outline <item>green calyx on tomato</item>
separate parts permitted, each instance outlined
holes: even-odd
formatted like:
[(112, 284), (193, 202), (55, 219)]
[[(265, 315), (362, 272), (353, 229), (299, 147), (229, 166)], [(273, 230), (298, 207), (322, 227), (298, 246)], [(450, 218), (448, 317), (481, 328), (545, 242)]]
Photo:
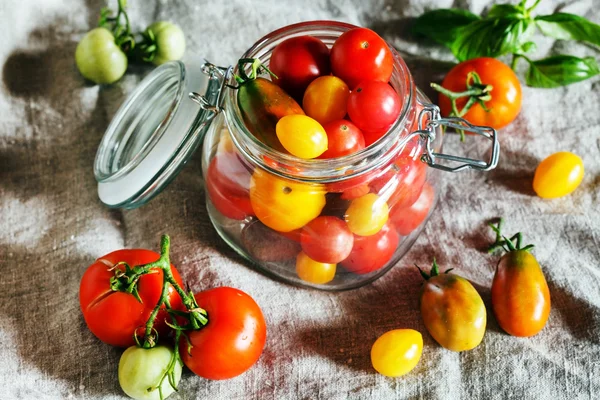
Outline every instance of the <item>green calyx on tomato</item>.
[[(450, 116), (462, 118), (475, 104), (479, 104), (486, 112), (490, 112), (490, 109), (484, 104), (492, 99), (491, 93), (493, 89), (492, 85), (482, 83), (480, 76), (477, 72), (472, 71), (467, 74), (466, 83), (465, 81), (466, 90), (461, 92), (454, 92), (436, 83), (431, 83), (430, 86), (437, 91), (449, 98), (451, 102), (452, 112), (448, 115)], [(456, 100), (461, 98), (466, 98), (468, 99), (465, 105), (459, 111)], [(465, 138), (464, 133), (461, 129), (460, 133), (462, 142)]]
[(501, 217), (496, 225), (490, 223), (489, 225), (496, 234), (496, 239), (494, 243), (488, 247), (488, 253), (493, 253), (496, 249), (501, 248), (507, 252), (518, 251), (528, 251), (533, 248), (534, 248), (534, 244), (529, 244), (523, 247), (522, 246), (522, 233), (520, 232), (517, 233), (510, 238), (507, 238), (501, 234), (501, 229), (504, 221)]
[[(436, 276), (440, 275), (439, 268), (435, 258), (434, 257), (432, 267), (429, 273), (426, 272), (422, 270), (419, 266), (415, 264), (415, 266), (419, 271), (421, 275), (426, 281)], [(450, 268), (446, 270), (442, 273), (446, 274), (453, 270), (453, 268)]]
[(161, 21), (152, 23), (142, 34), (142, 40), (139, 44), (137, 51), (143, 60), (147, 62), (151, 62), (156, 65), (160, 65), (169, 61), (178, 60), (182, 58), (186, 47), (185, 36), (180, 27), (170, 22), (164, 21)]

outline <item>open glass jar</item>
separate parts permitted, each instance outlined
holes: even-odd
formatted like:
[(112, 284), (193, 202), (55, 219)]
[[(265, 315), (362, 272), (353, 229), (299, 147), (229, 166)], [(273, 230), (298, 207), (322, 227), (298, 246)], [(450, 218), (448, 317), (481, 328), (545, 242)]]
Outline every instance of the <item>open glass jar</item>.
[[(285, 282), (328, 290), (341, 290), (359, 287), (375, 280), (397, 263), (416, 239), (432, 211), (439, 195), (438, 170), (456, 171), (468, 168), (487, 170), (496, 167), (499, 149), (495, 131), (490, 128), (473, 126), (458, 118), (440, 119), (439, 110), (416, 87), (407, 66), (394, 49), (390, 47), (394, 60), (394, 67), (390, 83), (402, 101), (400, 116), (384, 135), (368, 147), (353, 154), (331, 159), (301, 159), (273, 149), (257, 139), (247, 127), (238, 106), (234, 75), (240, 73), (235, 69), (218, 67), (206, 62), (200, 65), (187, 65), (180, 62), (171, 62), (155, 69), (129, 97), (116, 114), (101, 143), (95, 160), (95, 172), (100, 200), (110, 207), (134, 208), (144, 204), (164, 188), (203, 140), (202, 164), (208, 213), (217, 232), (230, 246), (261, 271)], [(313, 21), (287, 26), (271, 33), (256, 42), (241, 58), (259, 58), (267, 66), (272, 52), (279, 43), (293, 36), (309, 35), (318, 38), (330, 48), (341, 33), (356, 27), (344, 23), (329, 21)], [(445, 127), (472, 132), (491, 140), (490, 158), (485, 161), (440, 154)], [(453, 165), (439, 164), (440, 160), (448, 160)]]

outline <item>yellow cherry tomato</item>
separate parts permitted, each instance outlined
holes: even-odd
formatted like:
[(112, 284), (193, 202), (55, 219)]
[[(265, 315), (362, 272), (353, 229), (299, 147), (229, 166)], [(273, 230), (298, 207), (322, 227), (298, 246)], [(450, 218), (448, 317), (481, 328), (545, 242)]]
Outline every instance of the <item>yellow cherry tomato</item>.
[(295, 114), (285, 116), (279, 120), (276, 126), (276, 134), (281, 144), (288, 152), (297, 157), (305, 159), (309, 159), (316, 158), (327, 150), (328, 146), (327, 134), (323, 127), (315, 120), (305, 115)]
[(347, 105), (350, 92), (349, 88), (343, 80), (334, 76), (322, 76), (310, 83), (305, 92), (302, 105), (306, 114), (323, 125), (336, 120), (343, 119), (347, 112)]
[(583, 179), (584, 173), (584, 167), (583, 162), (580, 157), (570, 152), (559, 152), (549, 156), (540, 163), (536, 169), (533, 181), (533, 188), (539, 197), (546, 198), (558, 198), (569, 194), (577, 188)]
[(279, 232), (288, 232), (302, 227), (307, 223), (318, 216), (325, 205), (325, 192), (322, 186), (300, 183), (278, 177), (261, 169), (256, 168), (251, 177), (249, 193), (252, 208), (258, 219), (267, 226)]
[(349, 230), (353, 233), (360, 236), (370, 236), (375, 234), (380, 231), (387, 221), (389, 214), (389, 207), (384, 199), (373, 193), (369, 193), (352, 201), (346, 212), (345, 217)]
[(304, 252), (300, 252), (296, 260), (296, 271), (298, 276), (304, 281), (315, 284), (325, 284), (331, 281), (335, 277), (336, 269), (336, 264), (318, 262), (307, 256)]
[(371, 361), (373, 366), (376, 371), (383, 375), (391, 377), (398, 377), (406, 374), (412, 370), (418, 363), (422, 355), (423, 341), (421, 333), (412, 329), (397, 329), (386, 332), (376, 340), (371, 349)]

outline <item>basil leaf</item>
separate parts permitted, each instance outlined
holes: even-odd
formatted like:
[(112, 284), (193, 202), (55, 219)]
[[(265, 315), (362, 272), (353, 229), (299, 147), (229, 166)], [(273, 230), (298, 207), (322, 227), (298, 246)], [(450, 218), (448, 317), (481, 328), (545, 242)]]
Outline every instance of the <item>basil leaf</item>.
[(583, 59), (568, 55), (559, 55), (535, 61), (532, 61), (526, 58), (530, 65), (530, 67), (526, 75), (526, 85), (541, 88), (553, 88), (570, 84), (582, 81), (594, 76), (600, 74), (600, 68), (593, 57), (588, 57)]
[(520, 48), (532, 31), (530, 20), (512, 17), (498, 17), (494, 18), (488, 18), (473, 22), (468, 25), (458, 29), (456, 33), (456, 39), (452, 44), (451, 49), (453, 53), (459, 61), (463, 61), (478, 57), (498, 57), (504, 54), (518, 52)]
[(415, 20), (412, 29), (413, 34), (427, 37), (447, 47), (451, 46), (455, 39), (455, 31), (460, 28), (480, 19), (480, 17), (466, 10), (460, 9), (437, 9), (423, 14)]
[(585, 41), (600, 46), (600, 25), (595, 24), (582, 17), (576, 15), (565, 13), (558, 13), (550, 15), (535, 17), (535, 22), (543, 34), (557, 39), (568, 40)]
[(493, 6), (487, 14), (487, 18), (491, 18), (508, 16), (519, 17), (524, 18), (523, 10), (521, 7), (508, 4), (498, 4)]

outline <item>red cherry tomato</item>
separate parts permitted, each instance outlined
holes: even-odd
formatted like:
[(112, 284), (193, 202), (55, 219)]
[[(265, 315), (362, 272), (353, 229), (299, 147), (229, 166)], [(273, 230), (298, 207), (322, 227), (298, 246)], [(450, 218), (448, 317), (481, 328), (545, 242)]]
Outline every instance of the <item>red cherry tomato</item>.
[(391, 126), (391, 125), (384, 128), (374, 131), (363, 131), (364, 141), (365, 139), (365, 144), (367, 147), (376, 142), (387, 133), (387, 132)]
[(348, 271), (358, 274), (366, 274), (380, 269), (391, 259), (399, 243), (399, 238), (394, 228), (390, 223), (386, 223), (381, 230), (374, 235), (370, 236), (361, 236), (355, 235), (354, 240), (354, 244), (351, 254), (340, 264)]
[(327, 133), (328, 145), (328, 149), (317, 158), (323, 159), (328, 158), (336, 158), (352, 154), (364, 148), (365, 146), (365, 140), (359, 128), (349, 121), (345, 120), (337, 120), (326, 124), (323, 127)]
[(207, 171), (206, 182), (207, 193), (214, 207), (225, 217), (237, 220), (242, 220), (249, 216), (254, 214), (250, 201), (249, 192), (250, 179), (251, 174), (241, 162), (235, 153), (231, 152), (224, 152), (216, 155), (210, 163)]
[(341, 78), (347, 83), (351, 90), (362, 80), (375, 80), (383, 82), (388, 82), (391, 76), (393, 68), (393, 56), (386, 42), (372, 30), (365, 28), (355, 28), (346, 32), (339, 37), (334, 44), (331, 50), (331, 67), (334, 75)]
[(400, 114), (401, 110), (401, 101), (398, 95), (392, 87), (386, 83), (377, 81), (361, 81), (355, 89), (351, 93), (348, 100), (348, 114), (350, 118), (361, 130), (369, 132), (385, 132), (396, 120)]
[(320, 40), (311, 36), (299, 36), (287, 39), (276, 46), (271, 56), (269, 68), (277, 77), (272, 80), (297, 100), (301, 100), (305, 90), (312, 81), (318, 77), (330, 74), (329, 48)]
[(407, 208), (393, 207), (390, 214), (390, 218), (393, 222), (396, 229), (400, 235), (408, 235), (420, 225), (426, 218), (433, 203), (435, 195), (434, 191), (431, 185), (425, 183), (418, 200)]
[(344, 221), (336, 217), (330, 216), (321, 216), (316, 218), (303, 227), (301, 235), (301, 243), (304, 253), (313, 260), (322, 263), (335, 264), (347, 258), (351, 251), (353, 246), (354, 238)]
[[(186, 332), (189, 341), (182, 335), (179, 343), (181, 356), (184, 363), (195, 374), (204, 378), (216, 380), (227, 379), (240, 375), (254, 365), (262, 353), (266, 339), (266, 325), (261, 309), (249, 295), (237, 289), (226, 287), (220, 287), (198, 293), (194, 296), (199, 306), (207, 311), (209, 321), (207, 325), (200, 329)], [(191, 347), (188, 351), (188, 343)]]
[[(158, 253), (149, 250), (137, 249), (125, 249), (112, 252), (101, 257), (86, 270), (81, 280), (79, 296), (80, 306), (86, 323), (91, 332), (100, 340), (113, 346), (126, 347), (135, 345), (134, 333), (139, 327), (138, 336), (144, 336), (144, 327), (150, 315), (161, 296), (163, 284), (163, 271), (157, 267), (155, 273), (143, 275), (138, 282), (138, 291), (141, 302), (133, 294), (117, 291), (112, 291), (110, 279), (115, 276), (114, 270), (109, 270), (121, 261), (132, 267), (156, 261), (161, 257)], [(168, 331), (165, 321), (169, 316), (162, 306), (154, 324), (160, 336)], [(179, 309), (183, 307), (179, 296), (171, 285), (168, 290), (168, 299), (172, 308)], [(182, 286), (182, 280), (177, 270), (171, 264), (171, 270), (177, 282)], [(116, 269), (125, 270), (125, 265), (119, 265)]]

